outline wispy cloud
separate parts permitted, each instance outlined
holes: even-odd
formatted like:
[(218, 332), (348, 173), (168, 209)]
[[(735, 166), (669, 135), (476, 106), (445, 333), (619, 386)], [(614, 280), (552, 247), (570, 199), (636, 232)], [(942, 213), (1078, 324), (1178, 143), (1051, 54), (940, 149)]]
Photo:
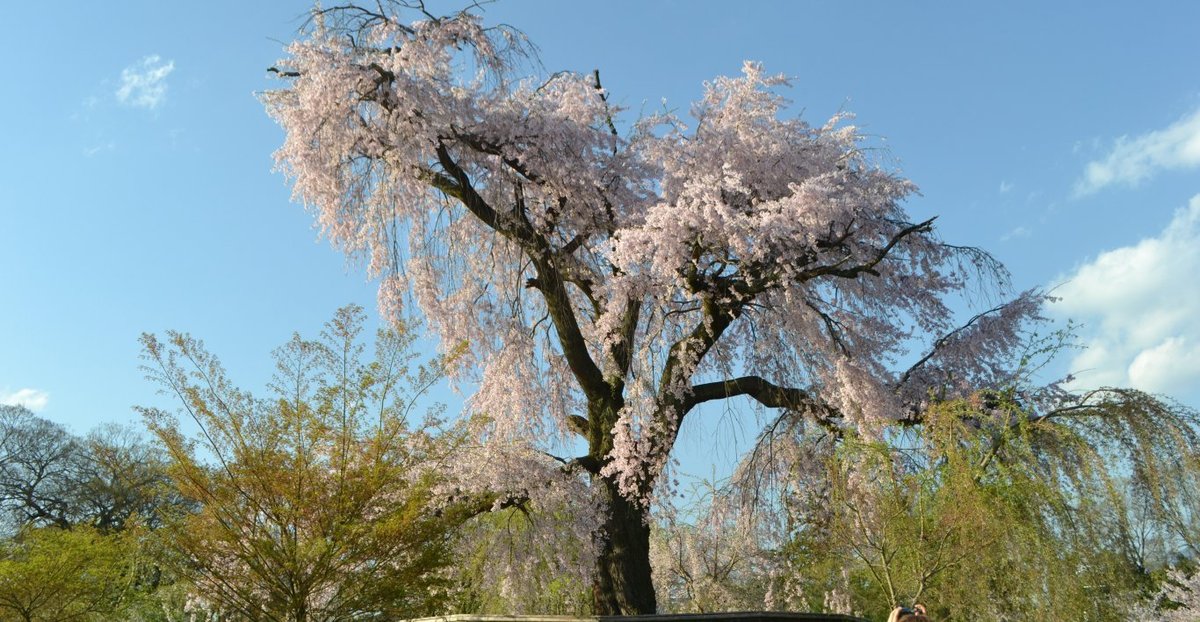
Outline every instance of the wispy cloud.
[(0, 404), (12, 406), (22, 406), (32, 411), (36, 412), (44, 409), (49, 399), (49, 393), (37, 389), (27, 388), (23, 388), (15, 391), (0, 390)]
[(109, 141), (104, 143), (93, 145), (82, 149), (81, 153), (84, 157), (89, 158), (93, 157), (102, 152), (113, 151), (116, 147), (116, 143), (113, 141)]
[(1147, 133), (1133, 138), (1123, 136), (1117, 139), (1113, 148), (1104, 158), (1087, 163), (1083, 177), (1076, 182), (1074, 190), (1076, 196), (1084, 196), (1114, 184), (1134, 186), (1148, 179), (1161, 170), (1200, 167), (1200, 108), (1190, 115), (1163, 129)]
[(1014, 185), (1007, 181), (1002, 180), (999, 185), (999, 193), (1003, 194), (1007, 193), (1013, 189)]
[(1130, 386), (1147, 391), (1166, 393), (1190, 401), (1200, 399), (1200, 288), (1194, 286), (1200, 270), (1200, 195), (1194, 196), (1186, 207), (1179, 209), (1162, 233), (1133, 245), (1105, 252), (1077, 269), (1056, 292), (1063, 300), (1054, 306), (1055, 312), (1084, 322), (1082, 337), (1087, 348), (1071, 361), (1081, 386)]
[(166, 79), (174, 69), (174, 61), (163, 61), (157, 54), (144, 57), (138, 62), (124, 69), (121, 74), (121, 84), (115, 94), (119, 102), (126, 105), (151, 109), (155, 109), (165, 101), (168, 87)]
[(1013, 229), (1001, 237), (1001, 241), (1006, 241), (1018, 238), (1027, 238), (1033, 233), (1027, 226), (1018, 226)]

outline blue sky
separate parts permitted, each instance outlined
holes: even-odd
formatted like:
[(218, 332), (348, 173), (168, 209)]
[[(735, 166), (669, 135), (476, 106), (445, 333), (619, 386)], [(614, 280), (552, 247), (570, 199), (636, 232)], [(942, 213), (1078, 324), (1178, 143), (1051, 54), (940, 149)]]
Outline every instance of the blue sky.
[[(1062, 368), (1081, 371), (1081, 382), (1123, 384), (1172, 394), (1200, 406), (1200, 198), (1200, 49), (1195, 45), (1200, 3), (1089, 3), (697, 2), (689, 1), (585, 3), (507, 0), (485, 6), (488, 19), (520, 27), (538, 46), (546, 69), (599, 70), (615, 101), (636, 112), (667, 106), (685, 112), (706, 78), (737, 72), (745, 58), (794, 77), (794, 109), (815, 124), (844, 108), (888, 149), (888, 158), (922, 189), (908, 206), (915, 218), (938, 215), (940, 231), (949, 241), (988, 248), (1010, 267), (1017, 287), (1062, 284), (1056, 316), (1072, 315), (1084, 323), (1080, 338), (1093, 349), (1063, 358)], [(19, 402), (82, 433), (101, 421), (138, 421), (130, 406), (160, 402), (138, 368), (138, 334), (172, 328), (198, 335), (251, 387), (266, 379), (269, 351), (297, 330), (311, 335), (341, 305), (354, 301), (374, 311), (374, 288), (362, 271), (321, 242), (270, 160), (282, 136), (253, 95), (274, 85), (266, 72), (300, 24), (307, 2), (213, 2), (191, 4), (151, 2), (16, 4), (5, 9), (10, 27), (0, 42), (0, 63), (7, 85), (0, 115), (0, 402)]]

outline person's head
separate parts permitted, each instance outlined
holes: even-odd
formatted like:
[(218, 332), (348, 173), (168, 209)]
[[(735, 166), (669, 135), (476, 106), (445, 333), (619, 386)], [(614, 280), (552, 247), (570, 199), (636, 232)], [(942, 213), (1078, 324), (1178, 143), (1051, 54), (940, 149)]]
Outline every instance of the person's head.
[(929, 618), (926, 615), (926, 610), (924, 606), (920, 604), (916, 604), (911, 607), (895, 607), (889, 616), (888, 622), (929, 622)]

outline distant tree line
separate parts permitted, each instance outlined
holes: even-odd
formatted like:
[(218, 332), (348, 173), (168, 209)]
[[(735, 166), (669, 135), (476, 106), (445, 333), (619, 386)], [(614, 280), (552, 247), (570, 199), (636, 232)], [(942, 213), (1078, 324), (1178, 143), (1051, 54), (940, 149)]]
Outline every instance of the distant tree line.
[(76, 436), (60, 425), (40, 418), (21, 406), (0, 406), (0, 516), (4, 537), (0, 550), (0, 620), (68, 620), (113, 619), (144, 605), (151, 594), (171, 581), (157, 558), (158, 543), (149, 536), (172, 511), (189, 511), (190, 505), (170, 482), (164, 453), (135, 430), (115, 425), (104, 425), (83, 436)]

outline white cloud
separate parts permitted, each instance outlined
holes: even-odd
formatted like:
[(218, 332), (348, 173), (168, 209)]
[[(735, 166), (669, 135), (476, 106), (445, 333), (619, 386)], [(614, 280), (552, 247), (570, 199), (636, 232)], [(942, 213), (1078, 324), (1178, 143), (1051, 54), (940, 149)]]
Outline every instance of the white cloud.
[(1171, 395), (1190, 401), (1200, 399), (1200, 195), (1194, 196), (1186, 207), (1177, 210), (1171, 222), (1160, 234), (1132, 245), (1108, 251), (1078, 268), (1055, 293), (1063, 299), (1053, 307), (1055, 312), (1084, 322), (1082, 337), (1087, 348), (1071, 362), (1081, 388), (1105, 385), (1125, 386)]
[(150, 55), (123, 70), (121, 76), (121, 84), (115, 94), (119, 102), (123, 104), (150, 109), (156, 108), (165, 101), (167, 90), (166, 78), (174, 69), (174, 61), (162, 61), (158, 55)]
[(1018, 226), (1001, 237), (1001, 241), (1007, 241), (1011, 239), (1022, 238), (1028, 238), (1032, 233), (1030, 229), (1024, 226)]
[(1007, 193), (1013, 189), (1014, 185), (1007, 181), (1001, 180), (999, 187), (999, 193), (1003, 194)]
[(0, 390), (0, 404), (12, 406), (23, 406), (31, 411), (37, 412), (45, 408), (49, 398), (48, 392), (30, 388), (23, 388), (15, 391)]
[(1118, 138), (1113, 148), (1105, 158), (1089, 162), (1086, 166), (1083, 177), (1075, 183), (1075, 196), (1081, 196), (1093, 193), (1105, 187), (1115, 184), (1135, 186), (1162, 170), (1200, 167), (1200, 108), (1190, 115), (1165, 128), (1132, 138), (1125, 136)]

